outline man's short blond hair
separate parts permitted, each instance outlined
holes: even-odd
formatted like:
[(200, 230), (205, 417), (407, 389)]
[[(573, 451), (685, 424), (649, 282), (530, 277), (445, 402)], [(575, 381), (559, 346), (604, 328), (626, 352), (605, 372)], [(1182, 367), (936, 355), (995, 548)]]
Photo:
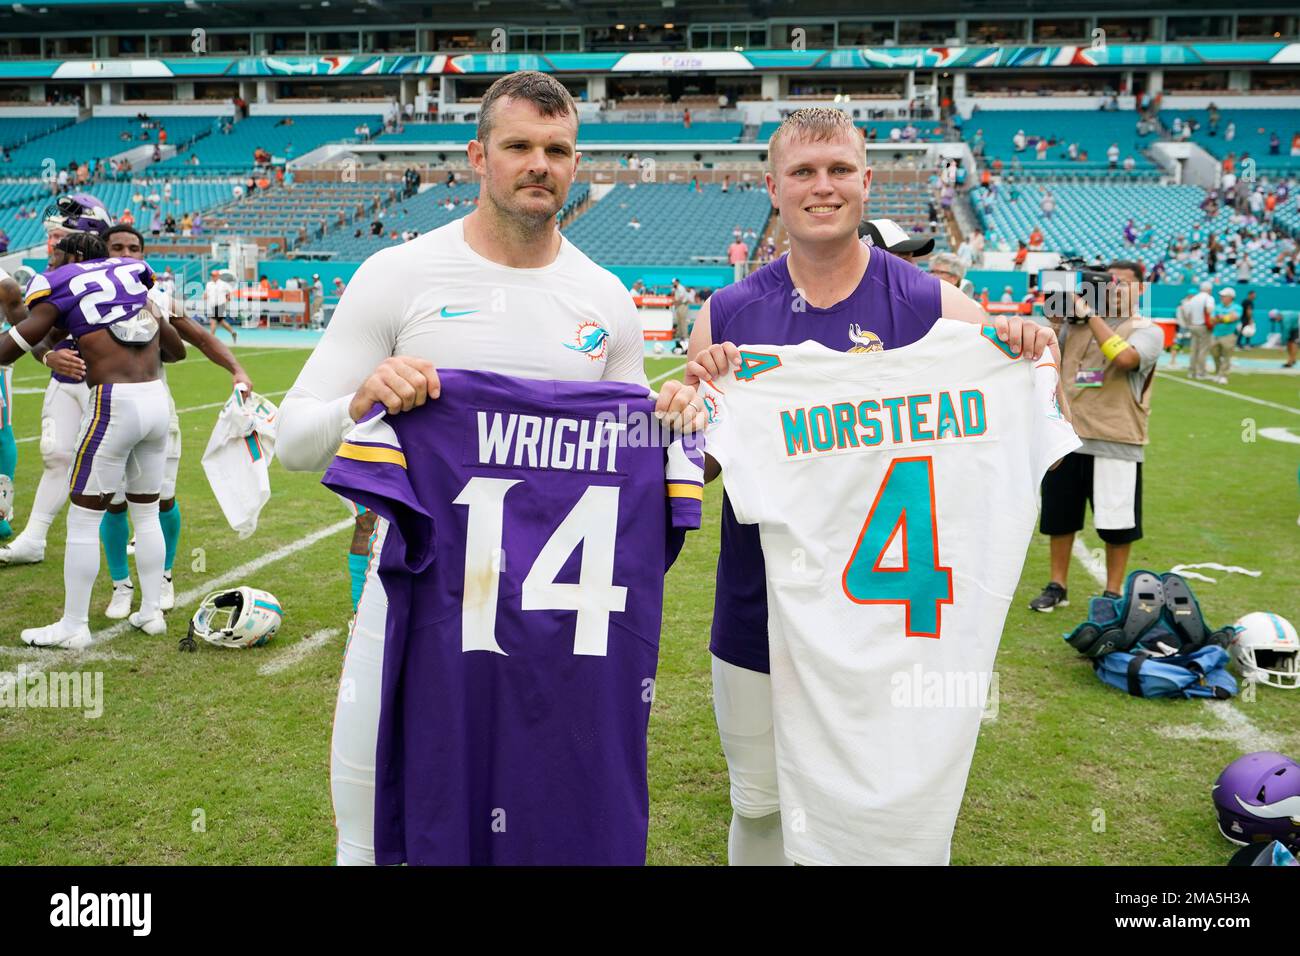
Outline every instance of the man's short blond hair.
[(865, 141), (849, 115), (841, 109), (822, 107), (811, 107), (795, 110), (786, 117), (768, 140), (768, 170), (775, 173), (777, 150), (785, 141), (792, 138), (808, 142), (824, 142), (843, 137), (852, 137), (861, 145), (861, 157), (865, 166)]

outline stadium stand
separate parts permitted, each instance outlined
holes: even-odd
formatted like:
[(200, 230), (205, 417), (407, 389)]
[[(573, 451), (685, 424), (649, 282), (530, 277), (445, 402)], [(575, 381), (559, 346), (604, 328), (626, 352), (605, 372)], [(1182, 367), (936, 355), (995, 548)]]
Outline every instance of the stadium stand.
[[(0, 126), (0, 147), (7, 151), (38, 137), (43, 136), (56, 130), (73, 124), (74, 120), (66, 117), (6, 117)], [(9, 162), (8, 157), (3, 162)]]
[[(375, 114), (349, 114), (336, 116), (250, 117), (229, 127), (230, 132), (221, 132), (219, 123), (206, 122), (211, 134), (193, 143), (190, 149), (182, 152), (158, 165), (158, 169), (172, 175), (203, 175), (244, 172), (252, 167), (254, 150), (261, 147), (276, 157), (290, 159), (299, 157), (327, 142), (352, 142), (356, 140), (356, 127), (365, 122), (373, 133), (382, 128), (382, 118)], [(193, 166), (191, 156), (199, 157), (199, 164)]]
[[(1137, 132), (1138, 114), (1132, 111), (1072, 111), (1055, 110), (994, 111), (975, 111), (963, 125), (963, 139), (972, 144), (981, 132), (985, 160), (989, 163), (999, 160), (1009, 169), (1017, 167), (1027, 176), (1098, 175), (1130, 179), (1155, 176), (1158, 170), (1144, 151), (1155, 139), (1154, 134), (1139, 136)], [(1121, 168), (1113, 171), (1108, 168), (1107, 151), (1112, 142), (1118, 145)], [(1069, 160), (1067, 151), (1070, 143), (1077, 143), (1081, 154), (1086, 152), (1088, 160)], [(1034, 145), (1043, 136), (1050, 142), (1045, 158), (1039, 161)], [(1022, 129), (1028, 142), (1024, 151), (1015, 151), (1013, 139)], [(1129, 155), (1135, 160), (1135, 171), (1126, 174), (1121, 165)]]
[[(890, 131), (896, 128), (900, 130), (900, 137), (909, 124), (917, 130), (914, 142), (933, 142), (945, 140), (947, 136), (941, 124), (931, 120), (924, 120), (904, 121), (867, 121), (855, 123), (857, 127), (868, 131), (875, 130), (875, 138), (873, 142), (885, 143), (890, 141)], [(755, 138), (755, 142), (767, 142), (780, 124), (776, 122), (765, 122), (759, 126)]]
[[(1194, 119), (1195, 126), (1190, 139), (1217, 158), (1223, 159), (1233, 152), (1238, 160), (1248, 154), (1256, 161), (1256, 175), (1281, 175), (1300, 171), (1300, 156), (1290, 156), (1291, 139), (1300, 133), (1300, 110), (1221, 110), (1217, 130), (1211, 134), (1208, 110), (1163, 110), (1159, 118), (1166, 129), (1172, 131), (1176, 118), (1185, 123)], [(1276, 132), (1279, 139), (1279, 155), (1269, 155), (1269, 134)], [(1226, 137), (1230, 123), (1234, 128), (1234, 137), (1230, 142)]]
[(396, 197), (396, 187), (384, 184), (323, 181), (300, 184), (291, 189), (279, 188), (255, 192), (238, 200), (233, 200), (211, 210), (207, 217), (212, 229), (245, 237), (275, 240), (268, 245), (271, 251), (287, 252), (324, 235), (327, 231), (363, 221), (369, 225), (369, 216)]
[[(567, 230), (568, 239), (598, 262), (610, 265), (687, 265), (703, 261), (723, 261), (735, 225), (761, 236), (772, 208), (765, 190), (731, 190), (725, 194), (718, 185), (703, 186), (699, 194), (686, 184), (646, 184), (634, 186), (619, 184), (598, 201)], [(641, 228), (628, 225), (635, 216)], [(752, 255), (756, 240), (747, 241)]]
[[(151, 146), (158, 142), (158, 128), (144, 128), (139, 120), (133, 117), (92, 118), (70, 125), (58, 127), (44, 135), (37, 136), (10, 150), (10, 161), (2, 167), (5, 175), (39, 175), (47, 166), (47, 160), (53, 159), (56, 169), (65, 167), (71, 162), (107, 161), (111, 157), (141, 146)], [(181, 147), (210, 130), (211, 122), (204, 118), (168, 117), (158, 122), (168, 132), (167, 145)], [(131, 134), (129, 139), (122, 139), (123, 134)], [(6, 119), (4, 124), (6, 131), (10, 120)]]
[[(1185, 260), (1171, 254), (1171, 244), (1181, 238), (1189, 246), (1199, 240), (1202, 250), (1211, 235), (1224, 237), (1246, 225), (1240, 217), (1235, 227), (1231, 207), (1220, 208), (1211, 220), (1200, 207), (1207, 193), (1198, 187), (1185, 185), (1094, 185), (1057, 183), (1051, 185), (1025, 184), (1019, 188), (1019, 198), (1012, 201), (1007, 187), (999, 188), (990, 217), (984, 212), (982, 201), (988, 191), (981, 186), (971, 192), (978, 219), (989, 232), (989, 249), (1005, 241), (1011, 250), (1038, 226), (1044, 234), (1044, 248), (1094, 261), (1129, 259), (1142, 261), (1148, 269), (1168, 258), (1166, 281), (1198, 282), (1202, 281), (1233, 282), (1237, 276), (1226, 254), (1219, 255), (1215, 273), (1208, 272), (1203, 251), (1189, 250)], [(1245, 247), (1251, 263), (1252, 283), (1258, 286), (1279, 286), (1285, 283), (1282, 274), (1273, 271), (1281, 246), (1269, 242), (1262, 227), (1245, 226), (1257, 236)], [(1300, 225), (1294, 194), (1276, 216), (1293, 229)], [(1050, 188), (1057, 202), (1054, 216), (1044, 218), (1040, 206), (1043, 193)], [(1137, 244), (1125, 241), (1124, 226), (1131, 220), (1140, 236)], [(1150, 223), (1154, 232), (1149, 245), (1142, 245), (1140, 235)]]

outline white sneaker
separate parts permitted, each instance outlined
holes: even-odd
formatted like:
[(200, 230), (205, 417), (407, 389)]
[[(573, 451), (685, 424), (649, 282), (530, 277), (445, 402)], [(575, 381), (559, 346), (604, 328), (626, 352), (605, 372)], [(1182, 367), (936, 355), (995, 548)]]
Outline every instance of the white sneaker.
[(35, 647), (60, 648), (77, 650), (87, 648), (91, 643), (91, 635), (89, 629), (84, 625), (71, 633), (65, 632), (60, 621), (47, 626), (22, 630), (20, 637), (25, 644)]
[(1229, 379), (1225, 376), (1218, 376), (1214, 379), (1217, 384), (1226, 385), (1229, 383)]
[(0, 563), (17, 565), (22, 564), (41, 563), (44, 559), (45, 546), (43, 542), (38, 544), (24, 534), (20, 534), (14, 541), (7, 546), (0, 549)]
[(112, 596), (105, 613), (108, 618), (118, 620), (125, 618), (130, 614), (134, 593), (134, 588), (130, 579), (120, 582), (114, 582)]
[(164, 575), (162, 582), (160, 596), (160, 609), (163, 611), (169, 611), (175, 608), (175, 594), (173, 581), (171, 575)]
[(166, 634), (167, 628), (164, 616), (161, 611), (156, 612), (151, 618), (145, 619), (139, 611), (129, 614), (128, 622), (134, 627), (151, 636), (158, 636)]

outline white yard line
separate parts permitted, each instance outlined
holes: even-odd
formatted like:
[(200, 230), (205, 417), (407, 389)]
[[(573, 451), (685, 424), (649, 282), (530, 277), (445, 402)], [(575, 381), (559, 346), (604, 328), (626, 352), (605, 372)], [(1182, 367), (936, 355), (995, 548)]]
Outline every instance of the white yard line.
[(264, 676), (275, 674), (292, 667), (334, 639), (341, 631), (337, 628), (329, 628), (317, 632), (301, 640), (259, 667), (258, 674)]
[(681, 371), (686, 367), (686, 362), (673, 368), (668, 371), (649, 380), (649, 384), (653, 385), (668, 378), (673, 375)]
[[(222, 408), (228, 399), (220, 402), (211, 403), (183, 408), (177, 409), (177, 414), (183, 414), (200, 411)], [(287, 390), (282, 390), (264, 393), (257, 393), (267, 397), (278, 397), (287, 394)], [(38, 441), (41, 436), (36, 435), (16, 439), (16, 443), (22, 443)]]
[(1158, 377), (1180, 383), (1262, 406), (1294, 414), (1300, 416), (1300, 408), (1285, 405), (1230, 391), (1224, 388), (1164, 372), (1156, 372)]
[[(176, 606), (178, 610), (193, 604), (212, 591), (237, 583), (259, 570), (294, 554), (330, 536), (354, 527), (354, 520), (349, 518), (321, 528), (297, 540), (246, 563), (176, 596)], [(78, 651), (56, 651), (59, 657), (40, 656), (39, 662), (48, 666), (56, 664), (79, 663), (86, 660), (103, 659), (101, 646), (126, 632), (132, 626), (125, 620), (92, 634), (92, 647)], [(188, 618), (171, 615), (169, 635), (161, 640), (167, 641), (177, 636), (188, 626)], [(29, 676), (43, 671), (45, 667), (39, 666), (27, 670)]]
[(1076, 536), (1073, 543), (1072, 552), (1075, 558), (1080, 562), (1097, 584), (1104, 589), (1107, 582), (1106, 567), (1104, 557), (1100, 559), (1085, 546), (1081, 538)]
[(1178, 740), (1211, 740), (1232, 742), (1242, 753), (1279, 750), (1283, 745), (1283, 741), (1274, 735), (1261, 731), (1239, 710), (1226, 701), (1204, 700), (1204, 705), (1220, 726), (1216, 729), (1209, 729), (1197, 726), (1159, 726), (1154, 729), (1163, 738)]

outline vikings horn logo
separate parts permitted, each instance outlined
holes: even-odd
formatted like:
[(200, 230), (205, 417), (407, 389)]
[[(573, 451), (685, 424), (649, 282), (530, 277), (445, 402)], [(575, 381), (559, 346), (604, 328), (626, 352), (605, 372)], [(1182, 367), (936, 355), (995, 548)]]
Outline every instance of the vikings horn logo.
[(869, 331), (863, 331), (856, 323), (849, 326), (848, 336), (855, 346), (847, 350), (851, 353), (876, 352), (885, 350), (881, 338)]

